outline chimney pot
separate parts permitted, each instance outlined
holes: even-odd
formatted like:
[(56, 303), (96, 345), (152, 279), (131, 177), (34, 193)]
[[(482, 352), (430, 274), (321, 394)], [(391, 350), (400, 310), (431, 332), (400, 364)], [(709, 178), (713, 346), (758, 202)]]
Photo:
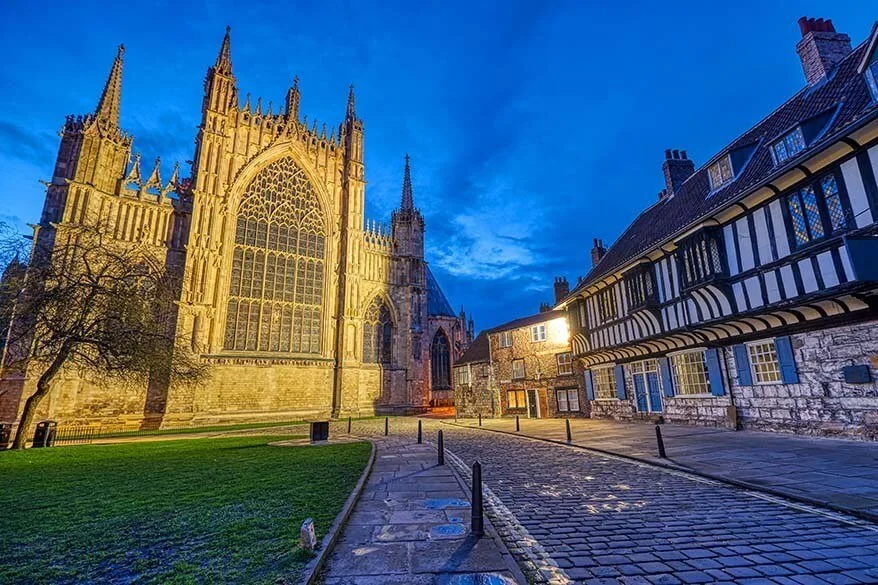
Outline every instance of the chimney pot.
[(687, 158), (687, 152), (686, 150), (682, 150), (681, 153), (681, 158), (684, 160), (688, 159)]
[(671, 157), (671, 151), (670, 149), (666, 149), (665, 152), (665, 159), (670, 159)]
[(592, 266), (597, 265), (601, 258), (606, 254), (606, 250), (603, 245), (602, 240), (595, 238), (594, 241), (594, 246), (591, 252), (592, 258)]

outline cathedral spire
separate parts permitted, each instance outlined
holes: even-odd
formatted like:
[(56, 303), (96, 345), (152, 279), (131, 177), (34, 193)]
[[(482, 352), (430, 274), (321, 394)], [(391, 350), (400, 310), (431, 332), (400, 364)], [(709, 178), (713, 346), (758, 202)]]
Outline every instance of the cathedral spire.
[(115, 59), (95, 112), (96, 118), (109, 123), (113, 127), (118, 127), (119, 123), (120, 100), (121, 96), (122, 77), (124, 45), (119, 45)]
[(356, 119), (355, 102), (354, 86), (352, 83), (349, 88), (349, 94), (347, 104), (347, 108), (346, 117), (351, 120)]
[(232, 71), (232, 66), (230, 50), (230, 26), (226, 26), (226, 30), (215, 65), (215, 70), (219, 73), (225, 75), (231, 75)]
[(407, 153), (405, 156), (404, 177), (402, 191), (401, 210), (411, 210), (414, 208), (413, 201), (413, 195), (410, 170), (410, 157)]

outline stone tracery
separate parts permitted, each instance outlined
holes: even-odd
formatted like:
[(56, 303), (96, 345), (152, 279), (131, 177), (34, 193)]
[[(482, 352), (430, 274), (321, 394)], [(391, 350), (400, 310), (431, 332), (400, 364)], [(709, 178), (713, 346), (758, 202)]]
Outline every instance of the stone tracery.
[(303, 353), (318, 354), (321, 345), (326, 244), (325, 219), (317, 195), (302, 169), (288, 156), (270, 164), (258, 173), (245, 190), (238, 208), (224, 347), (229, 350)]

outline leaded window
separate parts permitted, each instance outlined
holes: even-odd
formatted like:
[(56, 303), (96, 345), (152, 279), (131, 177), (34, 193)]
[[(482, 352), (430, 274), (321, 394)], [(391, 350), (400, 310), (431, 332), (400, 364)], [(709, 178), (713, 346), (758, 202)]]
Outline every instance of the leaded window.
[(434, 336), (431, 347), (431, 373), (432, 389), (446, 389), (451, 387), (450, 380), (450, 345), (447, 336), (440, 329)]
[(715, 163), (709, 167), (709, 176), (712, 190), (716, 190), (731, 182), (734, 178), (734, 173), (729, 155), (727, 153)]
[(573, 374), (572, 355), (569, 351), (564, 353), (558, 354), (556, 355), (558, 374), (561, 375), (568, 375)]
[(512, 361), (512, 379), (523, 379), (525, 376), (525, 365), (523, 359), (517, 359)]
[(804, 137), (801, 127), (799, 125), (772, 144), (771, 149), (777, 164), (780, 164), (793, 157), (800, 152), (804, 150), (806, 146)]
[(617, 302), (614, 288), (610, 287), (598, 293), (597, 297), (597, 301), (600, 317), (602, 322), (606, 322), (618, 318)]
[(831, 173), (794, 191), (785, 197), (794, 239), (797, 246), (802, 246), (844, 230), (851, 226), (852, 220), (847, 204), (839, 188), (838, 178), (835, 173)]
[(719, 239), (719, 232), (715, 230), (703, 230), (681, 243), (678, 258), (680, 265), (680, 273), (683, 287), (686, 288), (701, 284), (714, 278), (725, 274), (725, 263)]
[(634, 268), (624, 275), (624, 284), (628, 299), (629, 307), (632, 310), (638, 309), (653, 304), (657, 301), (657, 294), (654, 276), (651, 264), (643, 264)]
[(389, 364), (392, 360), (393, 325), (390, 311), (386, 305), (381, 299), (376, 297), (364, 316), (363, 325), (363, 363), (374, 363)]
[(272, 162), (255, 176), (242, 195), (237, 212), (235, 239), (233, 251), (224, 345), (227, 350), (301, 353), (318, 354), (321, 348), (326, 246), (325, 220), (318, 198), (304, 172), (290, 157)]

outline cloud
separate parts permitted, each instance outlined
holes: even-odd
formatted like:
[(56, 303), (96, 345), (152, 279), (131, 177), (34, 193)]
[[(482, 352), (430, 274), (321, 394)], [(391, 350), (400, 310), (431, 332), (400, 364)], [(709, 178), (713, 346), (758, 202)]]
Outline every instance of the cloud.
[(130, 125), (131, 131), (134, 136), (134, 151), (142, 153), (144, 158), (144, 169), (148, 174), (153, 158), (160, 156), (166, 164), (178, 161), (182, 163), (194, 156), (194, 140), (197, 134), (197, 130), (194, 123), (186, 119), (177, 109), (167, 109), (150, 118), (136, 117)]
[(0, 152), (11, 158), (19, 159), (33, 164), (45, 164), (54, 157), (56, 145), (56, 138), (47, 132), (35, 131), (30, 131), (10, 121), (0, 120)]

